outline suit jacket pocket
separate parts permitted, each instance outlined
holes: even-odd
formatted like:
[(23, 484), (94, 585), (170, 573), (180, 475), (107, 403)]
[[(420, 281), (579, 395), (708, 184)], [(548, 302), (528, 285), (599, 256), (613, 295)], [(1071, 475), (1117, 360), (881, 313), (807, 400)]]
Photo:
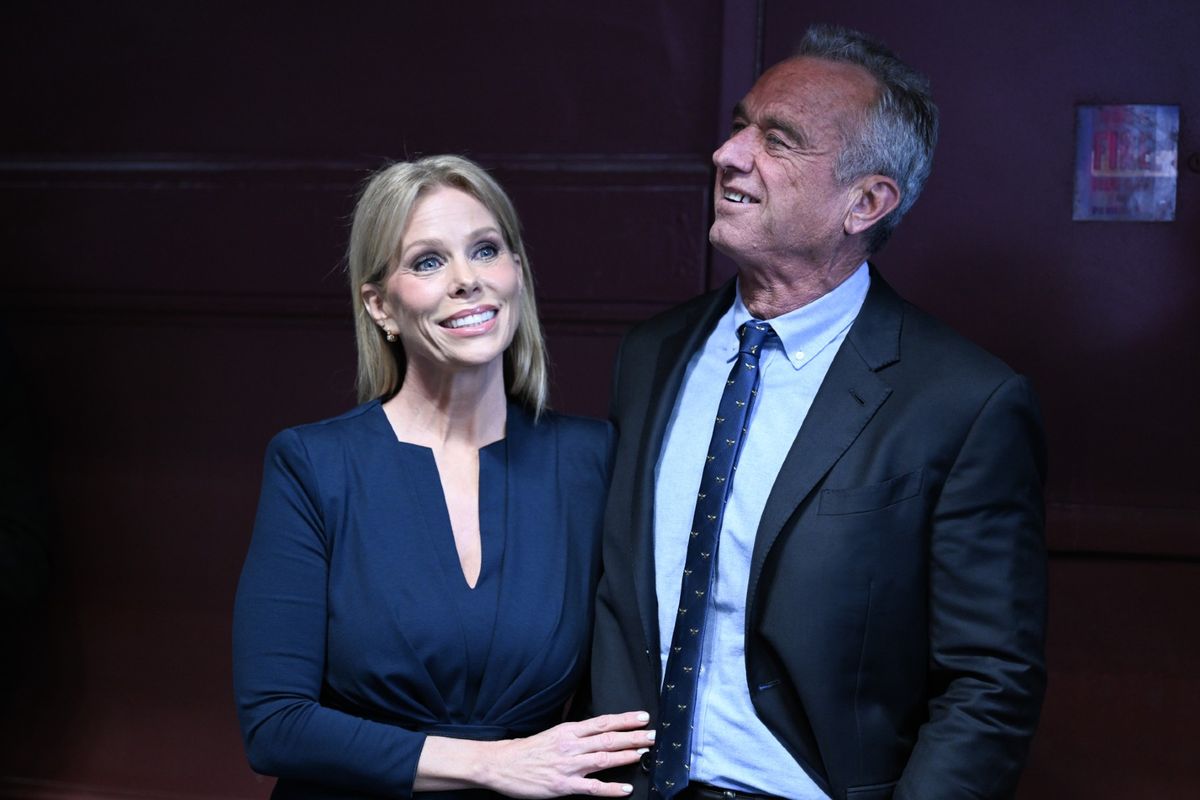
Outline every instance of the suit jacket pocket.
[(923, 469), (916, 470), (880, 483), (843, 489), (826, 489), (821, 493), (818, 513), (824, 515), (835, 515), (859, 513), (873, 511), (895, 504), (919, 494), (922, 483)]

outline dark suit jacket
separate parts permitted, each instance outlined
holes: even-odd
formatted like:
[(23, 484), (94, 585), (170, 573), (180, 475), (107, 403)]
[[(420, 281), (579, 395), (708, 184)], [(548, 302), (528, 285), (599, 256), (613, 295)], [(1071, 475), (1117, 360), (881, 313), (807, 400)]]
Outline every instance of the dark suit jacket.
[[(834, 798), (993, 798), (1012, 794), (1036, 723), (1044, 690), (1045, 561), (1043, 539), (1043, 437), (1035, 399), (1025, 378), (898, 297), (875, 271), (865, 304), (837, 354), (776, 480), (758, 528), (746, 609), (747, 681), (758, 716), (821, 787)], [(592, 672), (595, 709), (601, 712), (656, 708), (660, 673), (652, 536), (655, 466), (687, 363), (733, 300), (733, 283), (638, 326), (621, 345), (612, 406), (620, 437), (607, 509)], [(623, 772), (639, 797), (648, 790), (644, 767)]]

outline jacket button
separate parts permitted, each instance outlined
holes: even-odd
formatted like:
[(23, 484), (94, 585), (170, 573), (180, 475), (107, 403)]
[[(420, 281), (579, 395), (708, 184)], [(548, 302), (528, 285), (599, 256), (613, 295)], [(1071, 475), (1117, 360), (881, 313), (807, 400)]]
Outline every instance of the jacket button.
[(640, 760), (641, 769), (647, 774), (651, 772), (653, 750), (643, 753)]

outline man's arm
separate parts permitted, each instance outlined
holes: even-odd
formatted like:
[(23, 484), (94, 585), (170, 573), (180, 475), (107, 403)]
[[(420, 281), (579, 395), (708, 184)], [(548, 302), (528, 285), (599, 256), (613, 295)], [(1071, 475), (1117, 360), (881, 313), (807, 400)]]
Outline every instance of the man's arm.
[(917, 743), (896, 790), (896, 800), (931, 800), (935, 798), (1003, 798), (1014, 793), (1038, 719), (1046, 682), (1044, 651), (1046, 596), (1043, 486), (1045, 463), (1041, 418), (1027, 380), (1015, 375), (998, 387), (979, 412), (947, 477), (934, 514), (930, 542), (930, 677), (932, 692), (928, 721), (920, 728)]

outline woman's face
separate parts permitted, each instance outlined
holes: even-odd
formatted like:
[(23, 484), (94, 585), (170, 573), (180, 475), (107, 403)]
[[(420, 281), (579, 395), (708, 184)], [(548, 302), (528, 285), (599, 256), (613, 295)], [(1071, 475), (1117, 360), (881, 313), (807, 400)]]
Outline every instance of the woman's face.
[(428, 366), (451, 371), (489, 364), (502, 356), (517, 330), (522, 282), (519, 258), (508, 250), (499, 225), (489, 210), (472, 196), (456, 188), (442, 186), (431, 189), (417, 199), (384, 282), (362, 286), (362, 297), (375, 321), (400, 337), (410, 368)]

